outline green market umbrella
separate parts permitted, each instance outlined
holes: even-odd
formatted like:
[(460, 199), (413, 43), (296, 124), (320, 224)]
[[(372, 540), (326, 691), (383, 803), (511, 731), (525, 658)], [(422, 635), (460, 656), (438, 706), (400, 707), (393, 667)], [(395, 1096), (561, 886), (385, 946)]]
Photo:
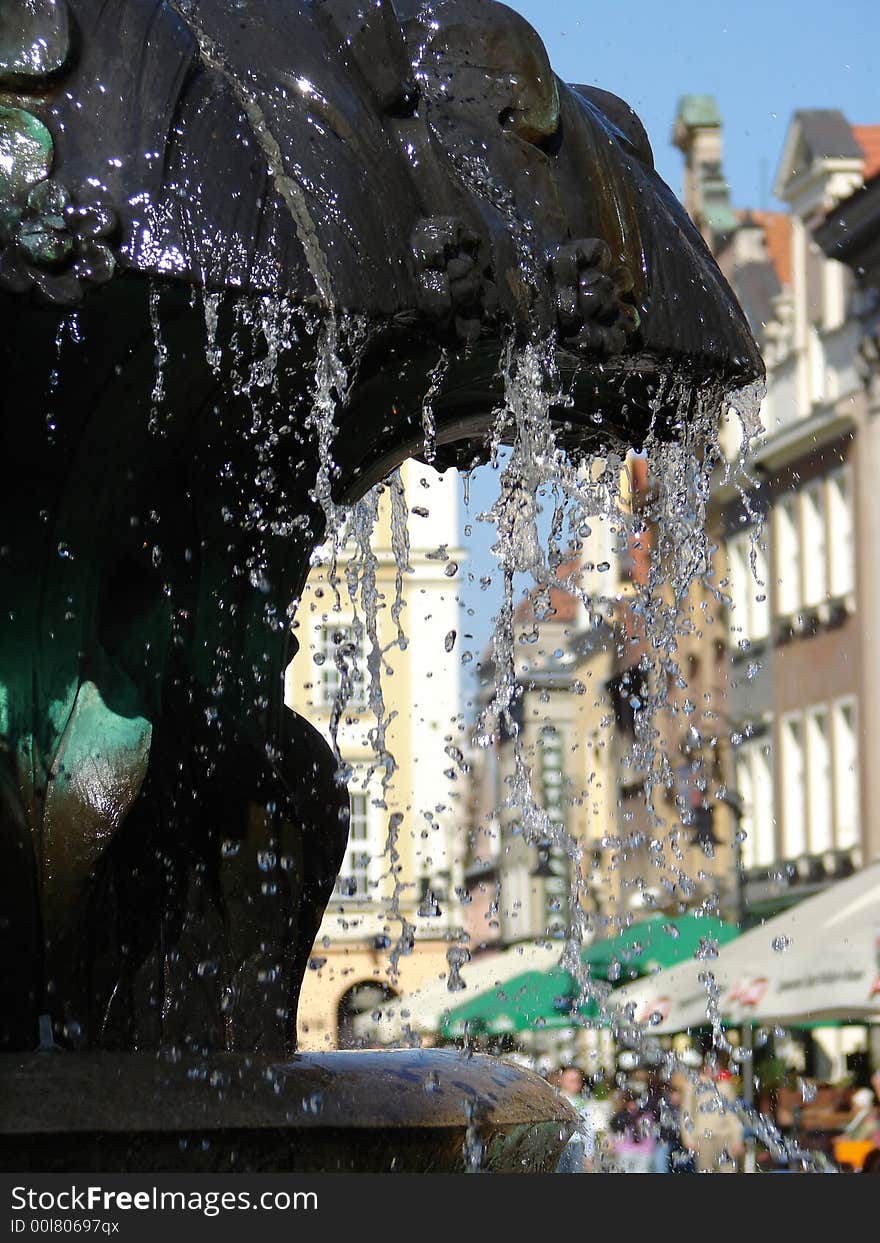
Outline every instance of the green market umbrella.
[[(524, 1030), (571, 1025), (570, 1011), (577, 995), (577, 984), (568, 972), (556, 967), (546, 972), (526, 972), (507, 982), (504, 986), (479, 993), (469, 1001), (446, 1014), (441, 1021), (440, 1034), (447, 1039), (461, 1037), (467, 1031), (495, 1036)], [(590, 1007), (598, 1017), (598, 1008), (591, 1002)]]
[[(599, 1006), (593, 999), (574, 1010), (579, 989), (574, 977), (558, 966), (544, 972), (527, 972), (513, 978), (502, 987), (486, 990), (446, 1014), (440, 1024), (440, 1035), (447, 1039), (461, 1038), (467, 1031), (494, 1036), (534, 1029), (552, 1029), (569, 1026), (578, 1021), (594, 1021), (600, 1018)], [(615, 984), (627, 982), (699, 955), (711, 943), (723, 944), (738, 935), (736, 927), (718, 920), (686, 914), (678, 919), (657, 917), (635, 924), (615, 937), (593, 942), (582, 951), (581, 960), (590, 967), (591, 978)]]

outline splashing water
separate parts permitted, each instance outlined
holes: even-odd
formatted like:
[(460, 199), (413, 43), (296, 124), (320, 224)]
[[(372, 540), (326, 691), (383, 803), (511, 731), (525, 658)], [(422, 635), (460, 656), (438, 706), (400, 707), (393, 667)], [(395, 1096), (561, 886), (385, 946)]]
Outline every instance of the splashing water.
[[(759, 430), (760, 385), (727, 395), (716, 384), (695, 388), (670, 378), (659, 386), (641, 456), (652, 486), (634, 498), (631, 469), (622, 450), (606, 449), (604, 462), (588, 470), (570, 460), (556, 442), (550, 412), (566, 403), (556, 376), (553, 344), (532, 342), (524, 347), (508, 346), (504, 364), (505, 401), (496, 418), (492, 452), (508, 442), (511, 454), (499, 477), (499, 498), (487, 516), (497, 530), (496, 554), (504, 591), (491, 642), (491, 685), (473, 731), (477, 747), (492, 747), (503, 730), (513, 741), (514, 758), (506, 805), (516, 816), (516, 831), (532, 846), (552, 843), (571, 860), (571, 879), (567, 936), (560, 962), (578, 981), (577, 1005), (595, 999), (604, 1022), (612, 1013), (610, 987), (592, 980), (579, 950), (593, 929), (584, 905), (583, 849), (562, 824), (551, 819), (536, 797), (518, 707), (525, 688), (515, 662), (516, 614), (514, 585), (518, 574), (529, 577), (535, 617), (548, 616), (551, 589), (563, 590), (577, 599), (590, 619), (624, 615), (618, 656), (629, 660), (629, 646), (637, 649), (638, 693), (630, 696), (634, 727), (632, 745), (623, 762), (641, 788), (647, 830), (603, 841), (623, 854), (645, 846), (667, 889), (676, 887), (686, 900), (695, 892), (693, 879), (686, 874), (678, 816), (672, 822), (657, 795), (674, 787), (679, 757), (668, 749), (683, 714), (686, 721), (695, 713), (690, 698), (681, 699), (689, 687), (681, 659), (689, 638), (712, 620), (705, 606), (728, 604), (715, 584), (708, 508), (719, 476), (746, 500), (748, 480), (742, 463)], [(615, 532), (618, 553), (649, 544), (646, 572), (633, 579), (628, 601), (583, 589), (576, 571), (562, 572), (597, 520)], [(729, 406), (743, 427), (739, 460), (727, 461), (719, 440), (719, 413)], [(724, 1033), (713, 976), (706, 971), (707, 1011), (716, 1047), (730, 1054), (735, 1050)], [(647, 1036), (644, 1026), (622, 1027), (618, 1016), (615, 1031), (644, 1053)], [(554, 500), (549, 538), (542, 539), (538, 521), (543, 497)], [(751, 511), (753, 550), (761, 535), (758, 515)], [(717, 913), (717, 895), (713, 908), (710, 895), (703, 905), (707, 914)], [(706, 943), (700, 953), (707, 958), (716, 952)]]
[[(577, 600), (591, 624), (620, 617), (618, 656), (637, 655), (638, 683), (629, 698), (633, 721), (633, 744), (622, 762), (640, 791), (645, 825), (630, 834), (608, 835), (603, 847), (625, 857), (644, 847), (662, 885), (689, 897), (695, 881), (686, 874), (681, 827), (686, 811), (677, 799), (673, 818), (659, 796), (676, 786), (676, 756), (670, 754), (668, 738), (695, 707), (678, 693), (688, 690), (680, 653), (702, 624), (694, 605), (727, 604), (712, 578), (712, 551), (707, 520), (713, 480), (719, 474), (739, 493), (752, 533), (751, 566), (756, 577), (760, 518), (750, 507), (751, 484), (742, 465), (759, 425), (760, 393), (756, 387), (726, 396), (714, 384), (699, 388), (667, 376), (658, 386), (643, 455), (652, 486), (635, 498), (625, 447), (608, 447), (591, 467), (572, 460), (557, 442), (552, 415), (569, 404), (559, 379), (554, 340), (536, 338), (517, 346), (511, 337), (502, 357), (503, 400), (495, 416), (489, 450), (497, 467), (505, 444), (511, 449), (499, 476), (499, 499), (480, 520), (493, 523), (503, 596), (491, 643), (492, 685), (472, 733), (477, 748), (490, 748), (502, 732), (512, 739), (514, 756), (505, 804), (526, 844), (552, 847), (567, 859), (570, 882), (562, 963), (577, 979), (580, 1002), (594, 998), (605, 1011), (609, 989), (591, 979), (580, 950), (595, 930), (588, 908), (583, 844), (538, 799), (519, 715), (524, 688), (516, 666), (516, 589), (523, 576), (531, 581), (536, 619), (549, 614), (552, 591), (563, 590)], [(319, 450), (313, 497), (325, 521), (324, 561), (337, 612), (341, 607), (340, 560), (344, 552), (347, 607), (354, 615), (354, 644), (336, 647), (337, 691), (330, 722), (333, 745), (340, 759), (339, 728), (355, 691), (359, 654), (365, 651), (372, 760), (369, 771), (381, 778), (377, 804), (388, 813), (387, 792), (397, 766), (388, 746), (389, 717), (382, 690), (384, 650), (380, 641), (374, 543), (380, 492), (376, 488), (349, 510), (335, 496), (340, 471), (333, 456), (341, 412), (347, 401), (366, 339), (364, 322), (339, 315), (326, 260), (296, 170), (288, 169), (253, 90), (233, 74), (222, 51), (185, 17), (196, 34), (203, 58), (229, 82), (254, 132), (304, 251), (322, 314), (304, 325), (283, 300), (264, 299), (235, 316), (249, 318), (268, 348), (239, 383), (254, 399), (255, 423), (259, 421), (259, 392), (276, 393), (279, 361), (297, 330), (315, 339), (315, 362), (306, 421)], [(595, 522), (609, 527), (619, 556), (649, 545), (646, 573), (632, 581), (628, 601), (583, 585), (579, 554)], [(478, 157), (457, 156), (456, 173), (468, 188), (507, 216), (525, 290), (534, 290), (540, 279), (529, 228)], [(405, 492), (398, 475), (390, 481), (392, 547), (396, 569), (392, 645), (405, 650), (403, 577), (411, 571)], [(392, 974), (413, 943), (415, 929), (402, 913), (399, 840), (403, 816), (389, 812), (384, 856), (394, 885), (387, 913), (401, 928), (390, 954)], [(422, 407), (423, 457), (429, 464), (436, 459), (436, 404), (451, 362), (443, 350), (427, 381)], [(204, 292), (206, 356), (215, 376), (221, 367), (218, 327), (222, 296)], [(742, 423), (740, 458), (731, 464), (720, 449), (718, 411), (726, 401)], [(150, 294), (150, 316), (157, 352), (153, 421), (164, 397), (157, 299)], [(716, 1045), (727, 1050), (711, 971), (702, 977)], [(450, 988), (458, 986), (465, 950), (449, 950)], [(542, 535), (541, 510), (547, 497), (553, 498), (549, 535)], [(415, 75), (431, 49), (430, 36), (414, 60)], [(265, 568), (254, 563), (250, 579), (258, 586)], [(341, 780), (351, 781), (352, 769), (341, 763)], [(457, 635), (450, 630), (444, 647), (451, 652)], [(609, 562), (599, 560), (595, 572), (608, 571)]]

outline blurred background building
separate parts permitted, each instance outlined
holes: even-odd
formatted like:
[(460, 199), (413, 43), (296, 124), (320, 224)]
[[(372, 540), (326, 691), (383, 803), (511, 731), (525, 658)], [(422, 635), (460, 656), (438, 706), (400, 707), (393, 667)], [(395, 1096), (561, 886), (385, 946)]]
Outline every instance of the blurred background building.
[(747, 462), (753, 485), (742, 496), (729, 487), (716, 489), (714, 515), (731, 604), (727, 630), (729, 736), (733, 745), (732, 782), (742, 807), (744, 896), (746, 917), (765, 915), (848, 873), (880, 852), (876, 765), (866, 761), (880, 744), (880, 673), (871, 623), (880, 523), (874, 479), (874, 427), (862, 351), (864, 294), (848, 268), (821, 248), (820, 235), (830, 213), (880, 171), (880, 126), (852, 126), (838, 110), (799, 110), (791, 120), (774, 183), (775, 196), (787, 205), (787, 211), (733, 210), (723, 172), (720, 116), (712, 98), (686, 96), (680, 103), (672, 139), (685, 155), (685, 205), (698, 222), (750, 319), (767, 363), (767, 390), (762, 409), (763, 434)]
[[(339, 562), (338, 593), (329, 582), (327, 564), (315, 565), (296, 612), (295, 631), (300, 648), (288, 671), (287, 701), (331, 741), (335, 722), (337, 746), (346, 772), (351, 812), (349, 843), (338, 882), (314, 947), (299, 1009), (300, 1047), (313, 1049), (352, 1045), (356, 1016), (447, 971), (447, 949), (460, 930), (461, 832), (464, 781), (460, 763), (460, 653), (456, 574), (463, 557), (458, 545), (457, 482), (452, 472), (442, 475), (412, 460), (402, 468), (399, 484), (384, 485), (365, 567), (364, 551), (350, 542)], [(377, 652), (367, 631), (362, 585), (375, 576)], [(370, 665), (381, 672), (384, 746), (379, 735)], [(402, 543), (403, 527), (393, 528), (392, 510), (404, 501), (407, 509), (408, 554)], [(382, 762), (383, 754), (393, 757), (393, 773)], [(354, 604), (348, 586), (358, 584)]]
[[(317, 566), (296, 615), (301, 650), (289, 671), (289, 702), (329, 736), (341, 677), (351, 693), (338, 728), (338, 750), (350, 769), (351, 837), (340, 880), (316, 944), (301, 1007), (302, 1046), (350, 1045), (371, 1028), (362, 1017), (479, 962), (517, 963), (505, 950), (561, 943), (568, 930), (573, 860), (562, 844), (566, 832), (579, 848), (584, 938), (609, 936), (644, 917), (703, 913), (748, 927), (880, 857), (880, 653), (871, 620), (880, 615), (880, 500), (874, 486), (880, 460), (880, 126), (855, 126), (835, 110), (801, 110), (791, 119), (773, 189), (785, 210), (740, 209), (724, 174), (722, 117), (711, 96), (681, 99), (671, 137), (684, 156), (684, 200), (747, 312), (768, 363), (761, 436), (748, 455), (745, 487), (734, 488), (718, 471), (710, 504), (713, 573), (684, 599), (674, 669), (658, 665), (639, 601), (661, 557), (651, 511), (657, 483), (645, 458), (631, 453), (622, 470), (620, 497), (629, 522), (601, 521), (557, 569), (558, 584), (522, 595), (514, 623), (515, 729), (549, 833), (536, 837), (512, 795), (516, 765), (513, 729), (500, 728), (476, 747), (460, 714), (463, 613), (457, 602), (454, 565), (460, 564), (456, 480), (411, 461), (401, 472), (410, 519), (409, 569), (401, 577), (386, 485), (374, 541), (387, 742), (397, 766), (384, 791), (369, 733), (375, 726), (363, 638), (344, 589), (338, 603)], [(654, 722), (665, 775), (648, 800), (635, 754), (645, 702), (663, 691)], [(810, 1048), (836, 1067), (869, 1051), (866, 1028), (844, 1028)], [(482, 662), (478, 710), (492, 698), (496, 672), (489, 652)], [(736, 456), (742, 431), (733, 419), (721, 433), (729, 457)], [(588, 610), (572, 581), (598, 601)], [(398, 618), (408, 639), (398, 644)]]
[[(719, 566), (731, 604), (727, 621), (727, 713), (731, 791), (741, 814), (742, 850), (741, 918), (754, 924), (880, 856), (880, 667), (876, 631), (880, 540), (877, 346), (880, 125), (854, 125), (837, 109), (801, 110), (790, 121), (772, 189), (784, 211), (734, 210), (723, 172), (721, 116), (711, 97), (685, 97), (680, 102), (672, 139), (685, 155), (685, 205), (699, 224), (750, 320), (767, 364), (767, 390), (762, 409), (763, 434), (747, 460), (752, 483), (742, 494), (721, 485), (715, 490), (713, 522), (719, 545)], [(839, 1070), (846, 1055), (859, 1056), (869, 1035), (863, 1028), (824, 1033), (821, 1043)]]

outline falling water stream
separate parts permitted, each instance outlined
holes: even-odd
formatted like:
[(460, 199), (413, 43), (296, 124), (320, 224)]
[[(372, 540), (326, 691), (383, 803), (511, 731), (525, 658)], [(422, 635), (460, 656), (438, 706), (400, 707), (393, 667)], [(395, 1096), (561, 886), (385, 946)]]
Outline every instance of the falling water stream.
[[(553, 336), (523, 340), (511, 334), (501, 350), (503, 396), (495, 413), (486, 452), (497, 469), (498, 497), (482, 519), (493, 526), (502, 597), (491, 642), (492, 684), (473, 725), (471, 742), (477, 751), (492, 748), (501, 733), (513, 740), (513, 763), (505, 803), (527, 845), (551, 844), (569, 860), (570, 887), (559, 961), (577, 980), (580, 1001), (595, 999), (622, 1041), (643, 1052), (651, 1037), (627, 1016), (614, 1015), (609, 986), (591, 979), (580, 952), (598, 930), (589, 914), (584, 844), (541, 806), (517, 710), (522, 688), (516, 661), (518, 589), (526, 578), (538, 617), (553, 588), (577, 598), (591, 624), (596, 624), (620, 603), (613, 585), (605, 595), (583, 586), (579, 566), (560, 577), (560, 568), (584, 557), (592, 528), (607, 523), (621, 555), (651, 532), (651, 555), (644, 580), (634, 581), (628, 611), (639, 645), (639, 693), (633, 697), (634, 742), (626, 763), (643, 792), (652, 858), (660, 868), (670, 856), (683, 863), (679, 823), (655, 796), (674, 783), (674, 759), (664, 748), (663, 718), (680, 716), (688, 681), (679, 661), (680, 644), (700, 623), (692, 608), (696, 585), (705, 585), (704, 598), (723, 608), (725, 595), (713, 579), (713, 556), (707, 519), (711, 492), (719, 471), (746, 499), (745, 455), (759, 429), (759, 389), (725, 394), (716, 384), (696, 387), (669, 375), (656, 390), (654, 418), (643, 447), (652, 487), (636, 507), (627, 494), (628, 450), (611, 439), (593, 463), (577, 460), (561, 446), (557, 435), (559, 412), (571, 404), (561, 380)], [(180, 5), (207, 63), (227, 80), (250, 123), (299, 238), (316, 291), (306, 311), (282, 297), (244, 298), (205, 290), (202, 296), (207, 364), (218, 378), (227, 370), (234, 388), (252, 401), (255, 442), (266, 439), (266, 475), (256, 481), (244, 521), (289, 534), (301, 516), (267, 517), (275, 484), (268, 461), (273, 432), (267, 403), (279, 402), (279, 375), (293, 343), (312, 342), (313, 357), (306, 422), (317, 443), (318, 461), (312, 495), (324, 519), (323, 541), (313, 558), (332, 594), (331, 614), (353, 616), (353, 643), (336, 646), (337, 689), (328, 727), (344, 785), (357, 779), (340, 746), (340, 727), (355, 695), (358, 668), (366, 666), (371, 762), (364, 789), (380, 778), (374, 802), (385, 814), (386, 920), (399, 931), (387, 954), (391, 979), (413, 946), (417, 930), (402, 908), (400, 836), (408, 826), (402, 813), (389, 810), (389, 793), (397, 767), (388, 737), (391, 718), (382, 692), (389, 647), (407, 648), (404, 583), (411, 572), (407, 498), (399, 472), (348, 507), (339, 501), (334, 445), (367, 339), (365, 322), (341, 312), (303, 188), (289, 171), (253, 90), (233, 73), (226, 57)], [(530, 231), (478, 161), (462, 158), (457, 172), (468, 188), (508, 216), (525, 281), (533, 286), (537, 262), (530, 249)], [(388, 500), (395, 576), (391, 643), (383, 647), (375, 538), (383, 498)], [(436, 460), (436, 411), (453, 360), (444, 348), (428, 376), (421, 411), (426, 463)], [(168, 350), (163, 341), (158, 286), (148, 296), (155, 357), (150, 426), (160, 429)], [(719, 441), (719, 415), (728, 406), (743, 425), (739, 460), (729, 463)], [(703, 975), (716, 1047), (726, 1047), (711, 969)], [(449, 948), (449, 988), (459, 989), (468, 953), (460, 939)], [(481, 1147), (472, 1116), (465, 1148), (468, 1168), (479, 1168)], [(217, 325), (230, 309), (237, 327), (225, 348)], [(257, 557), (247, 570), (258, 590), (270, 568)], [(437, 663), (458, 656), (453, 630)], [(548, 539), (540, 516), (549, 496), (553, 509)], [(778, 1144), (764, 1120), (756, 1119), (765, 1143)], [(681, 867), (675, 881), (685, 894), (691, 881)], [(285, 624), (295, 621), (297, 601), (292, 601)], [(592, 419), (601, 433), (600, 411)]]
[[(744, 455), (759, 427), (760, 392), (756, 387), (727, 395), (714, 385), (698, 391), (672, 379), (657, 395), (655, 416), (643, 449), (653, 487), (637, 508), (627, 494), (627, 448), (611, 441), (593, 462), (576, 461), (558, 442), (558, 411), (570, 404), (560, 380), (553, 338), (518, 342), (511, 334), (501, 354), (502, 395), (486, 446), (498, 478), (498, 497), (481, 519), (496, 530), (494, 550), (503, 596), (491, 640), (492, 684), (474, 723), (470, 741), (478, 751), (492, 748), (501, 732), (513, 740), (513, 764), (505, 803), (527, 845), (552, 844), (569, 859), (571, 877), (560, 963), (577, 979), (580, 1001), (596, 1000), (622, 1043), (644, 1053), (651, 1034), (615, 1011), (609, 985), (591, 979), (580, 952), (598, 930), (588, 912), (583, 843), (542, 807), (516, 709), (523, 689), (516, 665), (517, 592), (525, 578), (539, 617), (552, 589), (561, 588), (579, 600), (591, 625), (607, 615), (619, 601), (613, 586), (603, 595), (583, 586), (579, 566), (562, 575), (575, 551), (582, 562), (595, 524), (608, 523), (620, 553), (652, 531), (652, 554), (644, 581), (636, 581), (629, 609), (640, 636), (640, 691), (634, 708), (635, 740), (626, 762), (643, 789), (652, 837), (676, 845), (677, 828), (653, 797), (671, 783), (675, 759), (664, 750), (661, 717), (683, 711), (668, 689), (686, 690), (686, 676), (678, 661), (679, 644), (696, 626), (690, 605), (696, 584), (706, 584), (708, 598), (723, 606), (724, 594), (715, 582), (706, 510), (719, 471), (745, 497)], [(334, 444), (367, 333), (358, 319), (303, 312), (285, 298), (235, 298), (228, 370), (236, 390), (251, 400), (256, 443), (266, 438), (267, 457), (274, 433), (266, 404), (279, 402), (279, 374), (293, 343), (313, 341), (308, 422), (319, 449), (313, 496), (325, 518), (324, 540), (312, 558), (331, 591), (331, 613), (353, 617), (353, 643), (336, 646), (338, 678), (329, 726), (341, 783), (352, 788), (356, 773), (342, 755), (338, 732), (356, 691), (357, 670), (366, 667), (371, 762), (365, 790), (376, 773), (380, 784), (374, 803), (386, 813), (385, 918), (399, 930), (388, 951), (389, 979), (415, 944), (416, 928), (403, 910), (399, 839), (407, 827), (403, 813), (389, 810), (387, 795), (398, 767), (389, 742), (390, 715), (383, 694), (383, 676), (390, 647), (406, 650), (405, 583), (412, 571), (407, 497), (399, 471), (348, 507), (334, 499)], [(375, 540), (381, 505), (388, 500), (395, 579), (392, 639), (383, 647)], [(433, 411), (451, 363), (445, 351), (429, 375), (423, 405), (424, 459), (433, 459), (436, 431)], [(162, 341), (160, 296), (152, 289), (149, 308), (155, 348), (152, 424), (160, 419), (167, 348)], [(226, 366), (217, 326), (224, 307), (221, 294), (204, 293), (205, 356), (216, 375)], [(297, 517), (268, 518), (274, 483), (256, 480), (246, 520), (284, 535)], [(719, 413), (726, 405), (743, 428), (740, 458), (729, 463), (719, 443)], [(717, 1007), (717, 989), (708, 966), (704, 978), (715, 1047), (730, 1050)], [(458, 990), (469, 954), (460, 939), (449, 948), (449, 989)], [(479, 1168), (482, 1147), (472, 1118), (465, 1147), (468, 1168)], [(756, 1115), (753, 1122), (764, 1144), (785, 1147), (768, 1122)], [(452, 631), (438, 657), (440, 663), (454, 653), (456, 636)], [(268, 569), (255, 561), (248, 569), (255, 588)], [(540, 516), (549, 496), (553, 509), (548, 538)], [(668, 427), (670, 407), (675, 410), (672, 438), (660, 428), (661, 412)], [(682, 871), (677, 879), (684, 893), (689, 880)], [(293, 601), (287, 619), (297, 617)]]

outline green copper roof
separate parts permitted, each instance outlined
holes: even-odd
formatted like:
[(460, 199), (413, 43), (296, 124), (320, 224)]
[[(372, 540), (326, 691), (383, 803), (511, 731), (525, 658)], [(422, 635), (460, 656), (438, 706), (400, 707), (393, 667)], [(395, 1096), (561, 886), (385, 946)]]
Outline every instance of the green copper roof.
[(685, 95), (680, 98), (675, 121), (687, 127), (720, 127), (722, 122), (721, 116), (715, 97), (708, 95)]
[(729, 204), (719, 204), (705, 207), (702, 214), (707, 224), (714, 234), (730, 234), (737, 230), (738, 222), (734, 210)]

